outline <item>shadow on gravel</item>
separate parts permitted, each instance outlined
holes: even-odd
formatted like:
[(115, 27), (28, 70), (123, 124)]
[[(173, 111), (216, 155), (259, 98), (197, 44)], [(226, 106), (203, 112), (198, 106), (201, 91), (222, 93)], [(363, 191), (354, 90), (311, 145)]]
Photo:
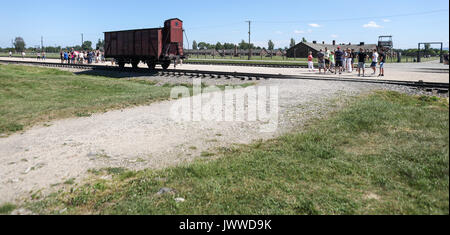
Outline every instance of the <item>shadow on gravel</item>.
[(142, 77), (157, 76), (160, 74), (156, 71), (150, 71), (150, 70), (146, 72), (138, 71), (140, 72), (130, 70), (126, 70), (128, 69), (122, 71), (118, 70), (111, 70), (97, 69), (94, 69), (90, 70), (85, 70), (80, 72), (76, 72), (73, 74), (82, 75), (99, 76), (117, 78)]
[(424, 73), (422, 72), (431, 73), (449, 73), (449, 69), (447, 68), (448, 69), (442, 68), (420, 68), (415, 72), (419, 72)]

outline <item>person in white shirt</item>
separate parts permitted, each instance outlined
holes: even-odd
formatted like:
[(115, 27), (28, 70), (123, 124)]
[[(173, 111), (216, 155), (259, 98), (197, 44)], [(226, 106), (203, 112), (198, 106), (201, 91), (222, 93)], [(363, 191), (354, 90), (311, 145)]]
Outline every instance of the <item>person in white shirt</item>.
[(12, 53), (13, 52), (9, 51), (9, 57), (12, 57)]
[(345, 72), (347, 69), (347, 61), (348, 57), (347, 50), (343, 49), (344, 60), (343, 63), (343, 71)]
[(324, 51), (325, 59), (325, 64), (326, 68), (325, 69), (331, 72), (330, 58), (331, 52), (327, 49), (329, 48), (325, 47), (325, 53)]
[(353, 71), (352, 63), (353, 57), (350, 47), (349, 49), (348, 47), (347, 52), (347, 65), (346, 63), (347, 71), (348, 73), (352, 73)]
[(84, 64), (84, 54), (82, 50), (79, 55), (79, 62), (82, 64)]
[(371, 67), (373, 70), (372, 76), (373, 75), (377, 74), (376, 73), (376, 69), (378, 61), (378, 57), (379, 57), (378, 53), (376, 49), (374, 49), (372, 55), (372, 62)]

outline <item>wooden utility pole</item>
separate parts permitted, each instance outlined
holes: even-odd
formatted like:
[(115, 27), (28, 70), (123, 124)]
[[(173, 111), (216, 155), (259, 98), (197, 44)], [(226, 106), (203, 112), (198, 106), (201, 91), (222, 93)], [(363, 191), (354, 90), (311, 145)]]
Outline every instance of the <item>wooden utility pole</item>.
[(249, 30), (248, 34), (249, 34), (248, 51), (248, 60), (251, 60), (251, 21), (245, 21), (248, 22), (249, 26)]

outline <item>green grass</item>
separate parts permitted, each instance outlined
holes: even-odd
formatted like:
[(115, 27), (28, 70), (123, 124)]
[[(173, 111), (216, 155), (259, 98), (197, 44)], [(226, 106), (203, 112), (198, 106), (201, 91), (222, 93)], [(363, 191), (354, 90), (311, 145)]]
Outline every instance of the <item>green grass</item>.
[(307, 65), (307, 61), (304, 61), (299, 59), (295, 62), (291, 60), (287, 61), (277, 61), (279, 60), (270, 61), (246, 60), (248, 61), (243, 60), (243, 61), (236, 59), (237, 60), (233, 60), (223, 59), (225, 60), (219, 59), (201, 59), (191, 58), (186, 60), (186, 62), (204, 62), (208, 63), (227, 64), (263, 64), (284, 65)]
[(75, 184), (75, 178), (71, 178), (67, 180), (62, 184), (68, 185), (72, 185)]
[[(60, 59), (60, 54), (58, 53), (46, 53), (46, 58), (49, 59)], [(25, 59), (26, 58), (37, 58), (37, 57), (36, 53), (26, 53)], [(0, 53), (0, 57), (9, 57), (9, 53)], [(13, 54), (12, 57), (17, 58), (22, 58), (22, 55), (20, 54)]]
[[(258, 142), (253, 145), (222, 149), (217, 160), (202, 160), (189, 164), (157, 171), (147, 170), (125, 175), (115, 175), (112, 180), (95, 180), (69, 192), (61, 193), (29, 204), (29, 208), (38, 213), (53, 214), (66, 207), (69, 214), (449, 214), (449, 101), (436, 98), (410, 96), (393, 92), (378, 92), (356, 100), (327, 119), (314, 122), (303, 132), (288, 134), (267, 142)], [(163, 186), (177, 190), (174, 195), (155, 195)], [(184, 203), (175, 203), (177, 197), (186, 198)]]
[(11, 213), (11, 212), (17, 208), (16, 205), (9, 203), (4, 204), (0, 205), (0, 215), (4, 214), (3, 215)]
[[(95, 113), (132, 106), (147, 104), (169, 98), (170, 92), (174, 85), (156, 86), (155, 82), (142, 79), (118, 79), (99, 76), (79, 75), (60, 70), (27, 66), (5, 65), (0, 65), (0, 133), (8, 134), (23, 130), (34, 125), (56, 119), (71, 117), (88, 117)], [(192, 85), (183, 85), (192, 89)], [(249, 86), (254, 84), (250, 83), (242, 86)], [(219, 86), (221, 90), (226, 86)]]
[(113, 79), (105, 77), (82, 75), (76, 75), (72, 73), (59, 70), (26, 66), (0, 65), (0, 133), (10, 133), (22, 130), (37, 123), (41, 123), (58, 118), (74, 117), (87, 117), (96, 112), (102, 112), (112, 109), (149, 103), (168, 98), (170, 94), (170, 88), (162, 87), (157, 87), (154, 83), (146, 81), (119, 79)]

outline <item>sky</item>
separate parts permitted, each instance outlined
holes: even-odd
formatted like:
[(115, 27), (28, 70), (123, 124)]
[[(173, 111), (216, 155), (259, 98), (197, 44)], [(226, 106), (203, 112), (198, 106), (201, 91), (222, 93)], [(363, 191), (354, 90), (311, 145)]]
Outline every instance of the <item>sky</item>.
[(105, 31), (160, 27), (167, 18), (180, 18), (183, 22), (190, 48), (193, 40), (211, 43), (224, 42), (238, 43), (243, 39), (248, 41), (248, 20), (252, 21), (252, 44), (267, 48), (268, 40), (272, 40), (277, 48), (289, 46), (291, 37), (299, 43), (304, 36), (308, 41), (328, 42), (335, 40), (339, 43), (376, 43), (379, 35), (393, 35), (394, 48), (416, 48), (418, 42), (442, 41), (447, 48), (449, 44), (449, 0), (375, 0), (371, 1), (337, 0), (308, 1), (298, 0), (228, 0), (224, 1), (210, 0), (171, 1), (137, 0), (120, 1), (116, 0), (100, 0), (90, 1), (84, 0), (70, 1), (42, 0), (38, 1), (32, 0), (12, 1), (2, 0), (0, 4), (2, 11), (0, 25), (0, 47), (10, 47), (12, 39), (18, 36), (23, 37), (28, 47), (40, 46), (42, 36), (44, 40), (44, 46), (71, 46), (81, 44), (81, 36), (83, 32), (85, 41), (90, 40), (95, 44)]

